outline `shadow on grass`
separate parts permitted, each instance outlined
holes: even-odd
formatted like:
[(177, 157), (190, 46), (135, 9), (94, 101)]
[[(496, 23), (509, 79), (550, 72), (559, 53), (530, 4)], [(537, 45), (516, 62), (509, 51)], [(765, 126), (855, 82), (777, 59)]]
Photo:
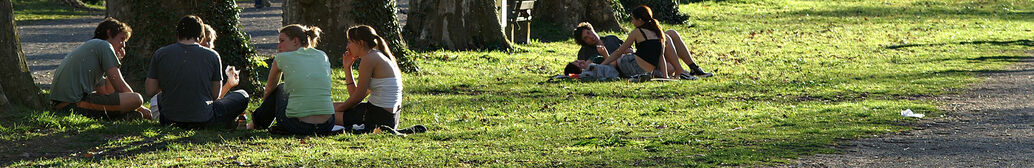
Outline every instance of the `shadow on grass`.
[(170, 127), (162, 126), (150, 121), (101, 121), (67, 113), (29, 112), (22, 111), (0, 114), (0, 119), (13, 122), (5, 123), (0, 132), (18, 134), (25, 137), (9, 137), (0, 141), (0, 150), (0, 165), (13, 166), (41, 166), (46, 167), (62, 165), (48, 165), (40, 162), (57, 159), (76, 160), (90, 162), (98, 162), (109, 159), (118, 158), (128, 158), (157, 151), (168, 150), (168, 144), (182, 144), (201, 145), (213, 143), (220, 143), (229, 140), (264, 138), (271, 136), (265, 133), (257, 134), (247, 131), (203, 130), (186, 130)]
[(929, 47), (933, 46), (954, 45), (986, 45), (984, 44), (991, 45), (1000, 45), (998, 46), (1016, 45), (1034, 47), (1034, 41), (1030, 40), (1013, 40), (1011, 41), (971, 41), (967, 42), (947, 43), (918, 44), (906, 44), (885, 46), (884, 48), (889, 49), (896, 49), (916, 47)]

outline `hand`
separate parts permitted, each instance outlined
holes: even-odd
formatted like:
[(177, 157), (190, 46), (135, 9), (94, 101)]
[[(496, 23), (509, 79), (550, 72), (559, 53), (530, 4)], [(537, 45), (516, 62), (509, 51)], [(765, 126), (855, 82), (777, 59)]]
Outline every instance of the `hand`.
[(359, 57), (353, 55), (350, 51), (346, 51), (342, 56), (342, 64), (346, 66), (344, 67), (350, 67), (354, 64), (355, 60)]
[(125, 55), (125, 51), (124, 48), (120, 48), (117, 50), (115, 50), (115, 53), (119, 61), (122, 61), (126, 54)]
[(227, 82), (226, 84), (230, 86), (237, 86), (239, 83), (239, 76), (240, 70), (236, 70), (234, 66), (228, 66), (225, 71), (225, 73), (227, 77)]

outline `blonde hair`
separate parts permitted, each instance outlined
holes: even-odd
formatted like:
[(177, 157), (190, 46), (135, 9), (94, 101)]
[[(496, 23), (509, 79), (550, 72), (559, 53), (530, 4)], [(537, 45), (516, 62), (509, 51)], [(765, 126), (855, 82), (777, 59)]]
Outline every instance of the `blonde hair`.
[(217, 35), (214, 29), (210, 25), (206, 24), (204, 24), (203, 27), (205, 34), (204, 32), (204, 36), (201, 41), (204, 42), (208, 41), (209, 42), (213, 42), (217, 39)]
[(278, 31), (283, 34), (284, 34), (289, 38), (295, 38), (299, 39), (299, 41), (302, 47), (315, 47), (318, 43), (319, 37), (322, 33), (321, 29), (315, 26), (305, 26), (297, 24), (292, 24), (283, 27)]

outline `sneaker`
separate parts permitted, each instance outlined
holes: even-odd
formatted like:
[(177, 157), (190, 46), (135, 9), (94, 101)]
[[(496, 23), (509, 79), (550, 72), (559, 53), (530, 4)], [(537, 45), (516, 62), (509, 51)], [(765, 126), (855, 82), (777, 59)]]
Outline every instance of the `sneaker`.
[(699, 78), (695, 76), (689, 74), (683, 73), (682, 72), (679, 76), (679, 79), (686, 80), (698, 80)]
[(380, 125), (380, 129), (383, 133), (387, 133), (400, 136), (406, 136), (406, 135), (399, 132), (393, 128), (390, 127), (386, 125)]
[(635, 75), (634, 75), (630, 77), (629, 81), (632, 82), (643, 82), (650, 81), (652, 78), (652, 74), (648, 73), (643, 74)]
[(425, 126), (421, 125), (414, 125), (414, 126), (407, 128), (399, 130), (396, 130), (399, 132), (405, 134), (423, 133), (427, 131), (427, 129)]
[(690, 75), (702, 77), (712, 77), (713, 75), (714, 74), (700, 71), (693, 71), (695, 72), (691, 72)]

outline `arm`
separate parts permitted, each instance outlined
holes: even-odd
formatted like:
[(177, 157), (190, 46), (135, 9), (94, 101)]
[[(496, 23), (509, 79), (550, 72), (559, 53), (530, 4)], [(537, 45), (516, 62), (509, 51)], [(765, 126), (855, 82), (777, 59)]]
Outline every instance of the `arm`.
[(604, 60), (607, 60), (610, 56), (610, 55), (607, 51), (604, 45), (596, 45), (597, 53), (604, 58)]
[(282, 73), (278, 67), (276, 61), (277, 60), (274, 60), (270, 68), (268, 77), (263, 96), (263, 100), (272, 93), (272, 92), (277, 86), (279, 84)]
[[(628, 51), (630, 48), (635, 38), (638, 34), (629, 32), (629, 35), (621, 46), (612, 53), (609, 55), (613, 55), (613, 57), (607, 57), (607, 59), (601, 64), (610, 64), (617, 60), (624, 51)], [(633, 32), (635, 31), (634, 29)]]
[(111, 67), (106, 70), (109, 80), (114, 89), (119, 93), (132, 93), (133, 91), (131, 87), (125, 82), (120, 71), (118, 67)]
[(216, 100), (220, 98), (222, 96), (220, 92), (222, 89), (221, 81), (211, 81), (212, 90), (211, 91), (212, 95), (212, 100)]
[(351, 67), (353, 66), (356, 59), (356, 57), (352, 56), (350, 52), (346, 51), (342, 58), (342, 64), (343, 62), (346, 78), (345, 77), (346, 83), (346, 87), (349, 94), (350, 94), (355, 91), (357, 87), (353, 76), (353, 71)]
[(113, 82), (112, 81), (109, 77), (108, 79), (105, 79), (105, 83), (102, 85), (96, 88), (95, 90), (97, 93), (106, 95), (115, 93), (115, 90), (113, 86), (112, 85)]
[(371, 61), (375, 58), (371, 58), (363, 60), (371, 60), (361, 62), (359, 68), (359, 80), (356, 84), (356, 88), (352, 91), (349, 92), (349, 98), (343, 103), (339, 107), (335, 107), (335, 109), (348, 109), (357, 105), (364, 99), (368, 96), (369, 92), (369, 86), (375, 66)]
[(147, 78), (145, 82), (145, 87), (146, 85), (145, 91), (145, 95), (144, 99), (147, 99), (152, 97), (160, 92), (161, 90), (157, 79), (149, 78)]
[(228, 66), (226, 70), (226, 74), (227, 78), (226, 82), (222, 87), (222, 88), (219, 93), (218, 99), (221, 99), (231, 89), (239, 84), (239, 72), (241, 71), (234, 69), (236, 68), (232, 66)]

